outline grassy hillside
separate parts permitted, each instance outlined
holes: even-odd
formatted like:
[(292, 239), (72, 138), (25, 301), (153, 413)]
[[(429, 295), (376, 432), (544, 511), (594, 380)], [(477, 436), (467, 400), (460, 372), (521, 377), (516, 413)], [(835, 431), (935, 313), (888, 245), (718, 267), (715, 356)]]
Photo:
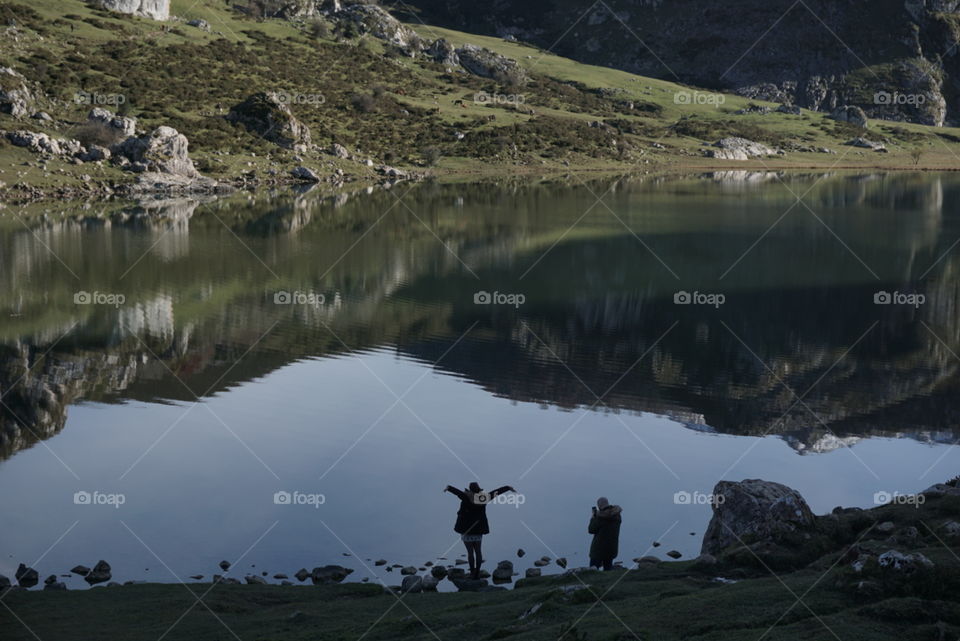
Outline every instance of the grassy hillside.
[[(501, 83), (447, 68), (422, 57), (408, 58), (387, 42), (326, 21), (256, 20), (230, 9), (223, 0), (173, 0), (174, 20), (164, 23), (106, 12), (78, 0), (0, 0), (0, 22), (10, 25), (0, 47), (3, 59), (45, 93), (36, 106), (54, 117), (52, 122), (0, 115), (2, 130), (28, 129), (62, 137), (80, 136), (89, 104), (76, 104), (77, 91), (107, 98), (122, 96), (122, 104), (103, 105), (136, 117), (143, 130), (166, 124), (187, 135), (197, 168), (213, 178), (252, 183), (284, 175), (298, 163), (329, 173), (338, 167), (360, 180), (373, 173), (364, 163), (334, 158), (323, 151), (336, 141), (360, 158), (405, 168), (429, 168), (436, 173), (546, 171), (574, 168), (597, 170), (826, 167), (952, 168), (960, 164), (960, 130), (872, 120), (868, 131), (834, 121), (817, 112), (735, 114), (752, 103), (742, 97), (715, 94), (610, 69), (580, 64), (523, 44), (415, 24), (410, 26), (429, 42), (441, 36), (456, 45), (473, 42), (516, 60), (527, 71), (529, 81)], [(228, 109), (256, 91), (281, 91), (299, 98), (290, 106), (296, 117), (309, 126), (318, 149), (298, 156), (225, 120)], [(128, 180), (132, 177), (107, 164), (74, 165), (57, 159), (39, 163), (37, 156), (1, 140), (0, 179), (9, 187), (21, 183), (42, 188)], [(786, 155), (748, 161), (718, 161), (702, 157), (702, 145), (733, 134), (786, 149)], [(858, 134), (886, 144), (891, 153), (881, 154), (841, 145)], [(204, 18), (212, 28), (208, 33), (185, 22)], [(817, 146), (832, 149), (836, 154), (812, 152)]]

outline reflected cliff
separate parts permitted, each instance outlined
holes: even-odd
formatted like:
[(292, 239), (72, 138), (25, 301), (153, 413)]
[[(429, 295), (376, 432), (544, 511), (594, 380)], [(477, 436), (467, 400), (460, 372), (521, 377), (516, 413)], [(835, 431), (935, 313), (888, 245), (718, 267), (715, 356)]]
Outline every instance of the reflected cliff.
[[(331, 197), (279, 192), (212, 201), (172, 200), (66, 208), (30, 225), (5, 221), (0, 228), (0, 302), (5, 320), (0, 330), (0, 455), (6, 457), (64, 429), (69, 404), (85, 401), (193, 401), (265, 376), (297, 359), (335, 357), (385, 347), (516, 402), (662, 414), (692, 429), (742, 435), (777, 434), (801, 454), (824, 452), (874, 436), (908, 437), (934, 443), (957, 439), (960, 258), (949, 251), (960, 234), (960, 179), (944, 175), (809, 175), (728, 171), (687, 178), (630, 179), (582, 184), (578, 179), (462, 185), (427, 184)], [(520, 307), (474, 304), (480, 290), (524, 294)], [(674, 304), (680, 290), (724, 294), (720, 307)], [(874, 304), (878, 290), (924, 296), (922, 305)]]

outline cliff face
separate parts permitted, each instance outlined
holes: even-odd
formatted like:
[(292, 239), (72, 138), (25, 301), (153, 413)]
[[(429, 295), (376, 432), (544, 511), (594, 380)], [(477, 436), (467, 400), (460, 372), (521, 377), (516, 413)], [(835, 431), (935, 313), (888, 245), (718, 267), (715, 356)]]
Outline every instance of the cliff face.
[(814, 0), (798, 3), (787, 0), (734, 0), (722, 4), (707, 0), (608, 0), (583, 13), (585, 6), (572, 0), (496, 0), (479, 4), (465, 0), (413, 0), (425, 21), (492, 35), (513, 36), (583, 62), (614, 67), (649, 76), (731, 91), (760, 99), (789, 102), (825, 112), (843, 104), (859, 104), (871, 117), (936, 125), (957, 121), (960, 104), (960, 65), (956, 44), (960, 35), (960, 2), (951, 0)]

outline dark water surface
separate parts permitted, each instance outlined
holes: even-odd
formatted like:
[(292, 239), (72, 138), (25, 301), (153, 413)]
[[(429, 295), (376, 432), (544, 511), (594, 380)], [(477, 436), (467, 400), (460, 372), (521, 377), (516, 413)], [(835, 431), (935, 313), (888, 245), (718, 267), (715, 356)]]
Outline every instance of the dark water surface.
[(694, 557), (711, 511), (703, 499), (720, 479), (764, 478), (796, 487), (819, 513), (840, 505), (873, 506), (877, 492), (914, 492), (957, 474), (960, 346), (960, 178), (935, 174), (799, 176), (731, 172), (680, 179), (613, 182), (407, 186), (340, 199), (269, 194), (205, 203), (187, 201), (53, 208), (44, 221), (19, 221), (10, 207), (0, 219), (0, 516), (0, 573), (11, 576), (18, 562), (34, 563), (43, 576), (106, 558), (118, 579), (172, 580), (217, 572), (220, 559), (240, 560), (233, 574), (286, 572), (336, 562), (397, 584), (366, 559), (416, 565), (462, 554), (453, 526), (457, 501), (441, 491), (446, 484), (515, 485), (521, 495), (488, 509), (493, 531), (484, 546), (491, 562), (527, 551), (519, 569), (543, 554), (586, 564), (588, 510), (599, 494), (624, 507), (621, 559), (673, 549)]

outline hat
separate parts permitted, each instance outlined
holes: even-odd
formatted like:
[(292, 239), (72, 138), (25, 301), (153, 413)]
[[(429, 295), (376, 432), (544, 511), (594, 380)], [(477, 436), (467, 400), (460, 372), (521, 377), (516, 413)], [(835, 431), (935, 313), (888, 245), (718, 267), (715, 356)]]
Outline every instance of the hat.
[(605, 497), (601, 497), (597, 499), (597, 506), (599, 509), (603, 509), (609, 506), (609, 502), (607, 498)]

